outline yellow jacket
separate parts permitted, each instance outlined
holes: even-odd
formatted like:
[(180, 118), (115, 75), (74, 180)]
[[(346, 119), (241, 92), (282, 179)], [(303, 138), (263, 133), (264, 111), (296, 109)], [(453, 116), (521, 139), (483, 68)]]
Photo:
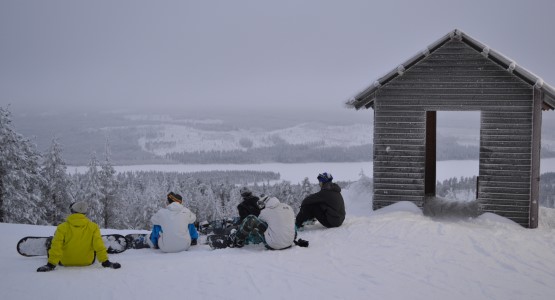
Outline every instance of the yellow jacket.
[(101, 236), (99, 226), (95, 223), (89, 220), (84, 214), (75, 213), (68, 216), (65, 222), (58, 226), (51, 243), (51, 247), (48, 253), (49, 255), (48, 262), (56, 266), (60, 261), (63, 266), (80, 266), (91, 265), (94, 261), (96, 251), (98, 261), (102, 263), (108, 259), (107, 251)]

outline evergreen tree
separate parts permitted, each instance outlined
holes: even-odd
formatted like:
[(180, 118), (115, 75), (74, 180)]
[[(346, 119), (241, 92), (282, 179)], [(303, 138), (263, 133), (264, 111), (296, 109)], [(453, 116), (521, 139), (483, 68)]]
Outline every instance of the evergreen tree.
[(44, 179), (42, 187), (42, 194), (46, 215), (46, 222), (51, 225), (56, 225), (64, 221), (65, 217), (69, 214), (69, 207), (72, 202), (72, 197), (70, 193), (70, 188), (71, 182), (67, 174), (67, 169), (65, 161), (62, 158), (62, 148), (57, 139), (53, 137), (51, 145), (44, 157), (41, 170), (41, 174)]
[(101, 166), (99, 174), (100, 193), (101, 197), (100, 201), (102, 210), (102, 214), (104, 223), (102, 224), (104, 228), (117, 228), (119, 224), (118, 219), (118, 213), (120, 209), (119, 201), (116, 198), (117, 182), (115, 176), (116, 172), (110, 160), (109, 144), (107, 139), (106, 141), (105, 150), (105, 159)]
[(143, 179), (132, 173), (127, 172), (123, 174), (118, 175), (118, 181), (120, 184), (118, 190), (118, 198), (125, 200), (120, 202), (121, 206), (121, 214), (117, 215), (121, 228), (130, 229), (150, 229), (150, 216), (163, 204), (149, 200), (146, 196), (148, 187), (143, 185)]
[(229, 199), (225, 204), (223, 208), (223, 214), (225, 218), (232, 218), (238, 216), (238, 213), (237, 206), (242, 200), (242, 198), (240, 194), (240, 188), (236, 186), (232, 185), (229, 194)]
[(104, 213), (103, 215), (104, 208), (102, 200), (104, 198), (104, 194), (102, 192), (100, 180), (100, 175), (98, 171), (98, 161), (96, 157), (96, 153), (92, 151), (90, 161), (88, 165), (88, 170), (84, 177), (84, 181), (83, 185), (84, 189), (82, 193), (78, 196), (79, 200), (88, 202), (89, 206), (89, 210), (88, 217), (94, 222), (100, 225), (104, 225)]
[(311, 184), (308, 177), (305, 177), (301, 183), (301, 189), (300, 193), (299, 198), (301, 198), (301, 201), (309, 195), (313, 193), (313, 184)]
[(194, 189), (194, 200), (196, 203), (197, 212), (196, 213), (197, 217), (197, 221), (209, 221), (222, 219), (221, 206), (217, 202), (215, 195), (211, 187), (206, 184), (202, 183)]
[(277, 197), (280, 201), (281, 202), (289, 205), (293, 208), (298, 207), (300, 207), (300, 202), (302, 199), (301, 200), (297, 199), (297, 198), (293, 190), (293, 188), (290, 182), (288, 181), (284, 181), (282, 182), (277, 184), (275, 187), (274, 191), (271, 193), (267, 195)]
[(41, 202), (40, 187), (43, 180), (40, 175), (39, 164), (40, 155), (36, 149), (35, 145), (21, 135), (16, 133), (11, 123), (11, 113), (6, 109), (0, 107), (0, 218), (0, 222), (12, 223), (45, 224), (45, 214), (44, 207)]
[(139, 216), (139, 220), (141, 220), (140, 229), (144, 229), (147, 230), (152, 228), (152, 225), (150, 221), (151, 217), (161, 208), (167, 205), (166, 197), (167, 193), (160, 188), (159, 182), (155, 181), (147, 181), (152, 184), (147, 185), (144, 194), (136, 195), (135, 198), (139, 200), (139, 204), (136, 208), (136, 212)]

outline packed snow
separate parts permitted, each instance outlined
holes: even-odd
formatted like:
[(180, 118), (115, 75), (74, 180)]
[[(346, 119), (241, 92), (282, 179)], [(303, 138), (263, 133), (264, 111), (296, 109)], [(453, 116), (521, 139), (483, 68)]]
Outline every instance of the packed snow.
[[(259, 245), (251, 245), (238, 249), (210, 250), (207, 245), (196, 245), (186, 252), (167, 254), (152, 249), (132, 250), (110, 256), (110, 260), (121, 263), (122, 269), (104, 269), (97, 263), (87, 267), (58, 267), (50, 273), (37, 273), (36, 269), (46, 263), (46, 257), (22, 257), (16, 251), (16, 241), (25, 236), (53, 235), (56, 227), (8, 224), (0, 223), (0, 231), (5, 240), (0, 246), (1, 281), (0, 288), (1, 299), (309, 299), (501, 299), (553, 299), (555, 292), (555, 210), (541, 208), (539, 229), (525, 229), (505, 218), (489, 213), (474, 219), (432, 219), (423, 215), (421, 210), (409, 202), (401, 202), (373, 212), (371, 208), (370, 192), (360, 180), (343, 191), (346, 200), (347, 218), (341, 227), (327, 230), (317, 223), (300, 233), (300, 238), (310, 241), (309, 248), (296, 247), (281, 251), (270, 251)], [(102, 233), (130, 233), (139, 231), (121, 231), (102, 229)]]

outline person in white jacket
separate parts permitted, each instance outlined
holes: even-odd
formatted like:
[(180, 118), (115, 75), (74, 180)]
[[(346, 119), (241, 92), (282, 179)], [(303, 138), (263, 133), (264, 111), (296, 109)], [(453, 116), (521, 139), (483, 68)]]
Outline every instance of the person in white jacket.
[(186, 250), (191, 246), (191, 237), (194, 233), (190, 231), (190, 224), (194, 223), (196, 219), (195, 214), (181, 204), (183, 201), (181, 195), (170, 192), (167, 197), (168, 201), (167, 207), (161, 209), (150, 218), (153, 225), (153, 230), (150, 237), (150, 240), (154, 246), (159, 248), (162, 252), (178, 252)]
[(254, 240), (262, 240), (267, 248), (273, 250), (280, 250), (289, 248), (294, 245), (296, 236), (295, 221), (295, 216), (293, 210), (289, 205), (282, 203), (275, 197), (261, 196), (258, 202), (261, 211), (259, 216), (250, 215), (245, 218), (235, 233), (231, 235), (232, 247), (242, 247), (245, 243), (245, 239)]

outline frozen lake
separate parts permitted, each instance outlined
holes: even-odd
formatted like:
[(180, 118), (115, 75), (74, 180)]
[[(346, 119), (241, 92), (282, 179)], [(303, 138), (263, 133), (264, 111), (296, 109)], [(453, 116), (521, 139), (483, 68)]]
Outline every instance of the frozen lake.
[[(116, 166), (114, 167), (117, 172), (133, 171), (155, 171), (178, 172), (189, 172), (219, 170), (253, 170), (277, 172), (281, 175), (281, 179), (295, 183), (301, 182), (307, 176), (311, 182), (316, 183), (316, 175), (322, 172), (330, 172), (337, 181), (355, 181), (359, 179), (361, 172), (372, 178), (373, 170), (373, 162), (325, 163), (306, 163), (290, 164), (276, 163), (254, 164), (209, 164), (187, 165), (180, 164), (170, 165), (146, 165)], [(437, 164), (437, 180), (444, 180), (453, 177), (468, 177), (478, 175), (478, 160), (453, 160), (451, 161), (439, 161)], [(550, 158), (541, 160), (541, 173), (551, 172), (555, 172), (555, 158)], [(68, 167), (68, 172), (73, 173), (81, 173), (86, 172), (87, 166), (81, 166), (79, 167)]]

